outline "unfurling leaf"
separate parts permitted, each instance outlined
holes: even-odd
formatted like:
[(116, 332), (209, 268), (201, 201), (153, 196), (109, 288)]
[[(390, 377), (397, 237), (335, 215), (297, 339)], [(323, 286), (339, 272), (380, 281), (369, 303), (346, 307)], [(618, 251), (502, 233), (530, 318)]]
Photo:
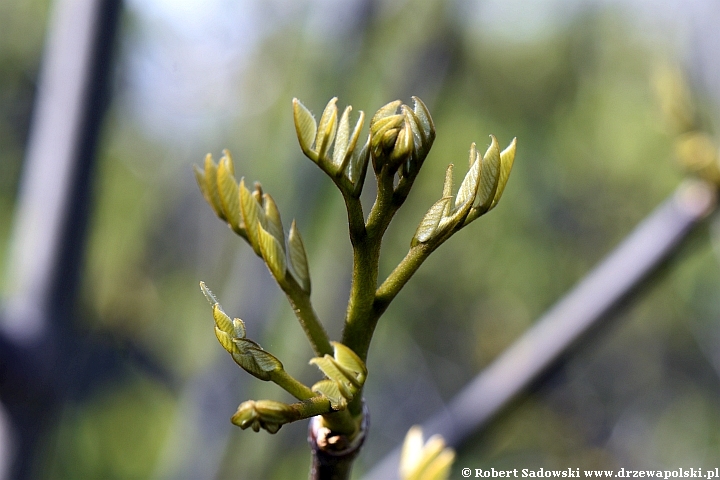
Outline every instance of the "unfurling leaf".
[(331, 405), (334, 410), (343, 410), (347, 408), (347, 401), (341, 393), (337, 383), (331, 380), (321, 380), (311, 387), (312, 391), (327, 397)]
[(277, 241), (285, 252), (285, 246), (284, 231), (279, 211), (275, 202), (269, 194), (264, 194), (263, 199), (267, 230)]
[(482, 213), (486, 212), (489, 208), (495, 195), (497, 189), (500, 172), (500, 152), (498, 143), (495, 137), (491, 135), (491, 144), (488, 148), (483, 158), (483, 162), (479, 188), (477, 195), (476, 207)]
[(236, 363), (249, 373), (257, 378), (266, 381), (271, 380), (271, 372), (283, 369), (282, 363), (275, 357), (261, 348), (256, 342), (245, 338), (233, 338), (232, 341), (236, 350), (230, 352)]
[(233, 342), (231, 336), (216, 326), (214, 330), (215, 331), (216, 337), (221, 345), (226, 351), (232, 355), (239, 353), (236, 346)]
[(413, 96), (414, 107), (413, 111), (419, 120), (426, 137), (427, 146), (427, 150), (429, 150), (435, 138), (435, 128), (430, 114), (426, 106), (420, 98)]
[(346, 171), (346, 176), (354, 186), (354, 190), (353, 193), (356, 197), (359, 196), (366, 173), (370, 157), (370, 151), (369, 147), (370, 141), (370, 134), (368, 137), (364, 145), (359, 149), (356, 148), (353, 152), (348, 164)]
[(342, 115), (340, 121), (337, 131), (334, 147), (332, 161), (334, 172), (340, 169), (348, 150), (350, 137), (349, 115), (352, 108), (351, 106), (347, 106)]
[(437, 229), (439, 224), (445, 213), (453, 197), (444, 197), (431, 206), (419, 224), (411, 242), (411, 246), (415, 246), (421, 243), (425, 243), (430, 240)]
[(358, 387), (357, 385), (353, 385), (350, 379), (358, 383), (351, 375), (349, 376), (339, 368), (334, 360), (331, 356), (326, 354), (324, 357), (318, 357), (311, 359), (309, 363), (317, 366), (327, 378), (331, 380), (337, 384), (339, 392), (347, 399), (352, 399)]
[(337, 97), (333, 97), (328, 103), (321, 117), (318, 127), (316, 136), (315, 145), (318, 157), (318, 161), (325, 161), (330, 145), (334, 139), (337, 126)]
[(212, 155), (208, 153), (205, 158), (204, 165), (204, 170), (201, 172), (198, 167), (195, 167), (195, 175), (202, 193), (206, 200), (210, 205), (218, 217), (227, 222), (227, 220), (224, 214), (220, 198), (217, 187), (217, 166), (213, 160)]
[(311, 283), (308, 262), (304, 245), (300, 233), (297, 228), (295, 220), (293, 220), (288, 237), (289, 253), (289, 258), (292, 269), (299, 281), (302, 288), (306, 293), (310, 294), (311, 290)]
[(261, 255), (257, 225), (265, 221), (264, 213), (254, 195), (245, 187), (244, 178), (240, 182), (239, 189), (240, 207), (249, 242), (256, 254)]
[(262, 256), (269, 268), (273, 276), (278, 282), (283, 282), (285, 275), (287, 266), (286, 265), (285, 253), (284, 249), (275, 237), (262, 227), (258, 220), (257, 225), (258, 239), (260, 251)]
[(498, 182), (497, 190), (493, 199), (490, 209), (494, 208), (499, 201), (503, 193), (511, 172), (513, 166), (516, 150), (517, 140), (515, 137), (508, 147), (501, 152), (500, 157), (501, 162), (499, 179)]
[(334, 349), (334, 357), (337, 363), (344, 369), (354, 372), (361, 387), (364, 382), (367, 375), (367, 369), (365, 364), (355, 352), (343, 344), (338, 342), (331, 342)]
[(234, 168), (230, 154), (226, 149), (219, 163), (217, 171), (217, 186), (224, 215), (233, 230), (237, 232), (242, 232), (244, 228), (242, 225), (242, 218), (239, 203), (238, 186), (234, 176)]
[(370, 122), (370, 126), (371, 130), (373, 129), (375, 124), (382, 119), (394, 114), (402, 102), (399, 100), (395, 100), (397, 101), (390, 102), (378, 109), (372, 118)]
[(293, 101), (293, 109), (294, 121), (298, 138), (301, 148), (305, 154), (313, 160), (317, 162), (317, 156), (314, 152), (312, 147), (316, 136), (317, 126), (315, 119), (309, 110), (296, 98)]
[(455, 200), (455, 207), (460, 208), (466, 204), (466, 202), (473, 202), (477, 194), (481, 176), (481, 171), (484, 167), (483, 163), (477, 154), (475, 144), (473, 143), (470, 150), (470, 158), (474, 158), (468, 171), (460, 187)]
[(359, 117), (354, 128), (349, 140), (344, 158), (340, 166), (340, 170), (345, 170), (349, 163), (352, 155), (355, 155), (356, 151), (355, 150), (364, 122), (364, 112), (359, 110)]
[(219, 304), (215, 303), (212, 307), (212, 311), (216, 326), (224, 332), (230, 335), (234, 335), (234, 327), (233, 322), (228, 315), (224, 312)]
[(367, 375), (367, 370), (363, 361), (349, 348), (339, 342), (331, 342), (334, 349), (334, 356), (327, 355), (311, 359), (310, 364), (316, 365), (328, 379), (317, 383), (312, 387), (313, 391), (323, 394), (329, 399), (334, 409), (344, 409), (347, 403), (353, 399), (364, 383)]

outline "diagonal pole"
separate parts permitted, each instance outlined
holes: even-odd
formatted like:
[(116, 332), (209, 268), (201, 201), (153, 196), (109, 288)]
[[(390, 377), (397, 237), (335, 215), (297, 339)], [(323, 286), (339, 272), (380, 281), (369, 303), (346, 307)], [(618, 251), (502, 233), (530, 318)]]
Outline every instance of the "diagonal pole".
[(91, 180), (102, 120), (109, 97), (112, 49), (121, 11), (121, 0), (55, 0), (53, 7), (44, 50), (17, 204), (12, 226), (0, 321), (0, 396), (10, 419), (14, 458), (10, 478), (19, 479), (31, 478), (37, 442), (73, 383), (74, 366), (91, 351), (88, 342), (72, 330), (72, 311), (77, 290), (87, 222), (90, 210)]
[[(715, 187), (705, 182), (688, 180), (681, 184), (672, 195), (635, 228), (623, 242), (491, 364), (460, 391), (449, 403), (446, 409), (437, 413), (422, 425), (426, 435), (441, 434), (450, 446), (458, 447), (472, 434), (481, 429), (539, 376), (550, 367), (582, 336), (606, 317), (608, 313), (645, 281), (681, 244), (693, 229), (717, 207), (717, 193)], [(399, 446), (382, 460), (365, 476), (365, 480), (382, 480), (397, 478), (400, 452)]]

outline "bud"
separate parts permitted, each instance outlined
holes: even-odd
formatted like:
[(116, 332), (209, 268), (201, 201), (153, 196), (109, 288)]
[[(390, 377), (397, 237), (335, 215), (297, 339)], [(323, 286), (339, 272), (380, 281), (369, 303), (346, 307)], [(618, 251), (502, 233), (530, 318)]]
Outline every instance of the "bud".
[(243, 429), (252, 428), (256, 433), (262, 428), (272, 434), (277, 432), (283, 424), (288, 423), (296, 419), (297, 415), (295, 411), (288, 405), (280, 402), (269, 400), (262, 400), (258, 401), (248, 400), (239, 405), (238, 409), (231, 419), (232, 423)]

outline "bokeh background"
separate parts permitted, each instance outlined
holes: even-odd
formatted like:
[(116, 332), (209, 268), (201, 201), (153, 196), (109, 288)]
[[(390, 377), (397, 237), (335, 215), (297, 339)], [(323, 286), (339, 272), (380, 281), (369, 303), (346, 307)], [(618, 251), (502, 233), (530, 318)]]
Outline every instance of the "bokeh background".
[[(299, 151), (292, 121), (291, 99), (297, 97), (318, 115), (330, 97), (370, 114), (388, 101), (419, 95), (429, 107), (437, 128), (437, 140), (413, 191), (385, 237), (381, 275), (387, 274), (405, 254), (418, 221), (440, 194), (446, 164), (464, 167), (470, 142), (485, 146), (492, 132), (503, 146), (519, 137), (515, 168), (499, 207), (452, 238), (426, 262), (381, 319), (370, 353), (366, 398), (371, 412), (371, 432), (353, 473), (357, 479), (402, 440), (408, 427), (427, 418), (514, 340), (675, 189), (684, 175), (673, 159), (673, 137), (665, 127), (651, 82), (658, 65), (678, 64), (686, 71), (710, 126), (717, 117), (720, 3), (712, 1), (614, 1), (268, 0), (126, 0), (113, 71), (112, 102), (104, 121), (93, 185), (92, 209), (75, 324), (121, 351), (141, 351), (145, 360), (66, 402), (47, 425), (32, 461), (36, 479), (99, 478), (304, 479), (310, 463), (305, 421), (286, 426), (276, 435), (239, 430), (228, 422), (238, 403), (248, 399), (291, 400), (285, 393), (242, 372), (215, 341), (210, 311), (197, 285), (201, 279), (213, 289), (230, 315), (245, 319), (249, 336), (279, 357), (290, 372), (311, 384), (320, 377), (307, 361), (313, 355), (285, 299), (251, 249), (215, 218), (196, 187), (191, 166), (227, 147), (233, 153), (237, 175), (259, 181), (276, 200), (287, 226), (296, 217), (309, 254), (315, 307), (333, 337), (339, 337), (350, 284), (351, 258), (343, 202), (331, 182)], [(712, 219), (624, 308), (488, 427), (460, 447), (452, 478), (460, 478), (459, 468), (712, 468), (720, 466), (720, 274)], [(0, 264), (4, 271), (44, 37), (53, 6), (49, 0), (0, 1)], [(5, 415), (3, 462), (7, 466), (14, 435)]]

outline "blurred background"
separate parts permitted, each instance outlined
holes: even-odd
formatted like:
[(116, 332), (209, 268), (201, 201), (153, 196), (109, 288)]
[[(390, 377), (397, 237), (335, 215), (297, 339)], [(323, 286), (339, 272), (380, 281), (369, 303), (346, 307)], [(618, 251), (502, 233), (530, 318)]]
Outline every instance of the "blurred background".
[[(441, 193), (445, 166), (454, 162), (463, 173), (471, 141), (484, 148), (492, 132), (504, 147), (517, 135), (518, 149), (514, 170), (499, 207), (451, 239), (426, 262), (383, 316), (370, 351), (366, 398), (371, 414), (371, 431), (353, 474), (358, 479), (402, 440), (408, 428), (434, 413), (538, 318), (678, 186), (684, 175), (673, 159), (673, 137), (664, 124), (651, 82), (658, 65), (679, 64), (685, 69), (709, 129), (715, 120), (720, 91), (720, 4), (714, 1), (426, 0), (186, 0), (124, 1), (110, 71), (110, 91), (91, 172), (86, 237), (77, 260), (79, 281), (66, 330), (83, 339), (67, 356), (20, 360), (53, 367), (64, 376), (62, 395), (43, 408), (55, 389), (10, 384), (7, 362), (0, 371), (0, 478), (9, 478), (12, 460), (23, 451), (27, 478), (52, 479), (101, 478), (304, 479), (310, 464), (305, 421), (285, 426), (275, 436), (237, 429), (229, 421), (238, 404), (247, 399), (292, 400), (282, 390), (244, 374), (216, 342), (209, 308), (197, 285), (201, 279), (216, 293), (228, 313), (246, 321), (249, 336), (278, 357), (292, 374), (311, 384), (320, 376), (307, 362), (313, 354), (286, 301), (260, 259), (212, 213), (195, 184), (191, 166), (227, 147), (233, 154), (237, 176), (261, 183), (277, 202), (287, 227), (295, 217), (308, 250), (315, 308), (333, 338), (339, 338), (349, 290), (351, 259), (344, 206), (335, 186), (300, 151), (292, 122), (291, 99), (296, 96), (318, 116), (331, 96), (369, 115), (389, 101), (419, 96), (430, 107), (438, 137), (409, 198), (385, 237), (381, 273), (384, 278), (405, 254), (418, 221)], [(616, 315), (486, 428), (460, 447), (452, 479), (462, 468), (713, 468), (720, 465), (720, 278), (717, 220), (698, 229), (680, 252)], [(0, 1), (0, 245), (1, 299), (11, 298), (14, 281), (10, 246), (46, 35), (57, 5), (49, 0)], [(40, 407), (31, 448), (20, 446), (27, 425), (12, 422), (20, 404)], [(45, 328), (54, 332), (52, 311)]]

